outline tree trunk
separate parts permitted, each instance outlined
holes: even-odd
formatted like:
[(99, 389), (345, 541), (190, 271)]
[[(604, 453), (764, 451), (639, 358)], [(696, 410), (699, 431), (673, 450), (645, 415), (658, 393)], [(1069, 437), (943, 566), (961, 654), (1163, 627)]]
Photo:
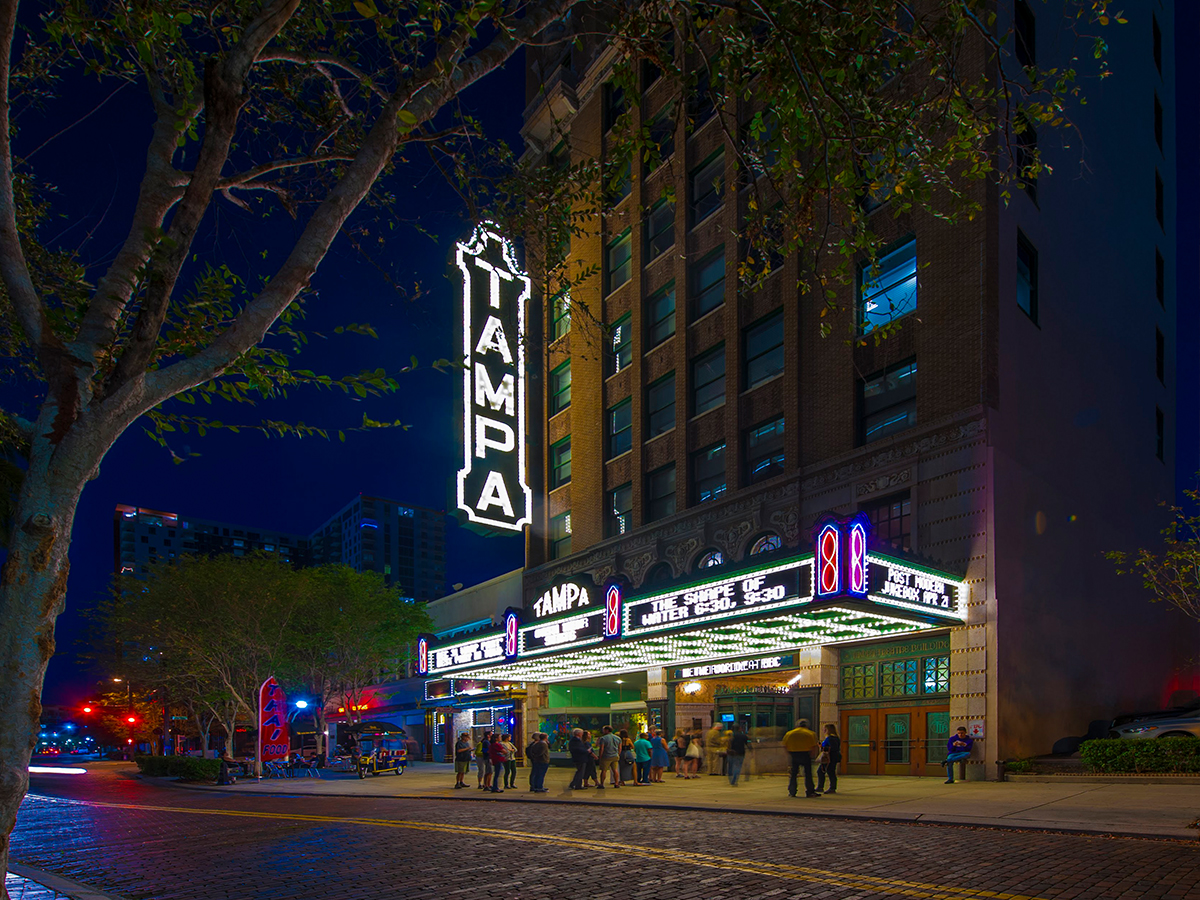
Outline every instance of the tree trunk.
[[(7, 559), (0, 573), (0, 778), (0, 871), (6, 871), (10, 838), (20, 805), (28, 788), (28, 768), (38, 732), (44, 676), (55, 647), (54, 632), (56, 617), (63, 611), (69, 567), (68, 552), (76, 508), (82, 489), (94, 467), (67, 458), (43, 441), (35, 439), (26, 476), (18, 497)], [(0, 887), (0, 897), (8, 894)]]

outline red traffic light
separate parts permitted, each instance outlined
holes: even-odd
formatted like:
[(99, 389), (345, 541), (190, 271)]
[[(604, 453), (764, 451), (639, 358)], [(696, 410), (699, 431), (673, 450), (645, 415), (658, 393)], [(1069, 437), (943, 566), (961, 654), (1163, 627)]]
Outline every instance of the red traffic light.
[(137, 720), (135, 716), (131, 716), (127, 717), (127, 722), (132, 725), (132, 724), (136, 724)]
[(85, 706), (82, 708), (82, 712), (86, 713), (90, 713), (93, 711), (91, 706)]

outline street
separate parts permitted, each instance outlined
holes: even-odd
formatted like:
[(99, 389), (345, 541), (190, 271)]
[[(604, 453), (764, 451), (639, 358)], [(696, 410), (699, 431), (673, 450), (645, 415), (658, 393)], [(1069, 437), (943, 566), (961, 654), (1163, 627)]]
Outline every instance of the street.
[(159, 785), (135, 778), (128, 767), (107, 767), (79, 776), (34, 776), (13, 837), (12, 859), (127, 898), (393, 897), (585, 895), (589, 898), (651, 896), (683, 900), (702, 896), (982, 898), (1180, 898), (1200, 896), (1200, 843), (755, 814), (537, 804), (217, 793)]

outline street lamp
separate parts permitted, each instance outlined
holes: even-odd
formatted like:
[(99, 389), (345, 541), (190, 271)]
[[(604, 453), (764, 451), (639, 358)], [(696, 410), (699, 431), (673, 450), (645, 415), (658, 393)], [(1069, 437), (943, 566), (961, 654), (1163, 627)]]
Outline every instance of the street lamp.
[(307, 700), (300, 699), (295, 701), (295, 705), (298, 709), (303, 710), (308, 708), (309, 704)]

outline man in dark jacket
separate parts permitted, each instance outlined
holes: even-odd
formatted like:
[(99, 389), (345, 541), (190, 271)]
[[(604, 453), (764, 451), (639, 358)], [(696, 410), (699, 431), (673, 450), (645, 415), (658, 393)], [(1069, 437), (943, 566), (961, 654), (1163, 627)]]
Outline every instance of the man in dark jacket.
[(967, 759), (970, 755), (973, 744), (973, 738), (968, 735), (967, 730), (964, 726), (958, 726), (955, 735), (948, 740), (948, 753), (945, 764), (947, 769), (947, 784), (955, 783), (954, 772), (954, 766), (956, 762)]
[(530, 763), (530, 791), (538, 793), (548, 792), (544, 785), (544, 780), (550, 764), (550, 750), (546, 734), (538, 732), (533, 735), (533, 740), (526, 749), (526, 756)]
[(572, 761), (576, 768), (575, 775), (569, 786), (570, 790), (582, 789), (584, 784), (584, 776), (587, 764), (590, 758), (590, 749), (582, 739), (583, 731), (580, 727), (572, 730), (572, 736), (568, 746)]

